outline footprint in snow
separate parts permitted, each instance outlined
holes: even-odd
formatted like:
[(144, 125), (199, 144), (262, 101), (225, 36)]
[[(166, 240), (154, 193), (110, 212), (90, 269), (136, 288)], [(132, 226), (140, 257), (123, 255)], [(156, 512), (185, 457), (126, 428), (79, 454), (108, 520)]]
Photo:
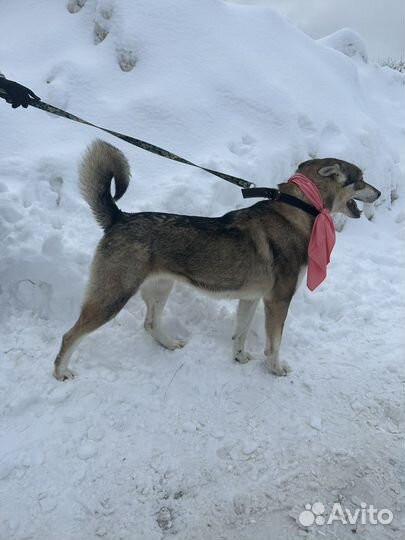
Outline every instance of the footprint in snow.
[(134, 67), (136, 65), (137, 59), (133, 51), (128, 49), (118, 49), (117, 52), (117, 60), (120, 67), (122, 71), (127, 72), (131, 71)]
[(78, 12), (83, 8), (87, 1), (88, 0), (69, 0), (69, 1), (66, 6), (68, 11), (73, 14), (77, 13)]
[(300, 114), (298, 117), (298, 124), (299, 126), (302, 130), (311, 134), (315, 132), (316, 132), (316, 127), (312, 121), (308, 116), (304, 114)]
[(110, 29), (109, 22), (113, 15), (113, 9), (112, 5), (103, 5), (101, 10), (97, 9), (94, 22), (93, 39), (95, 45), (97, 45), (106, 39), (109, 33)]
[(156, 519), (158, 526), (163, 530), (161, 531), (166, 531), (172, 528), (173, 524), (173, 510), (168, 507), (161, 507), (158, 513), (157, 514)]
[(231, 141), (228, 145), (228, 149), (234, 154), (238, 156), (245, 156), (253, 153), (256, 140), (252, 136), (248, 135), (245, 135), (236, 141)]
[(64, 182), (62, 177), (61, 176), (57, 176), (49, 179), (49, 183), (51, 191), (55, 192), (57, 194), (56, 205), (59, 206), (61, 201), (63, 184)]

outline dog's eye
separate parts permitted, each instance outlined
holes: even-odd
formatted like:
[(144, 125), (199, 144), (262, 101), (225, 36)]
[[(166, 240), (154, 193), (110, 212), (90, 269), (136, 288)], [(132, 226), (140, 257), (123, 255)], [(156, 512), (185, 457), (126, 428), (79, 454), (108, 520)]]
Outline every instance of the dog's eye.
[(354, 188), (355, 190), (359, 190), (364, 189), (365, 185), (365, 182), (362, 180), (357, 180), (354, 184)]
[(352, 174), (347, 174), (346, 181), (344, 182), (344, 186), (354, 185), (356, 181)]

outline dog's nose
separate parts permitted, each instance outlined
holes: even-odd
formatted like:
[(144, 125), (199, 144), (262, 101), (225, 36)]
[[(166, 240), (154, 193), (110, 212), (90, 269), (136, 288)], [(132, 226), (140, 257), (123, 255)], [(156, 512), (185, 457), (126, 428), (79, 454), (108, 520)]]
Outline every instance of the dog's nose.
[(377, 199), (381, 196), (381, 191), (380, 191), (376, 189)]

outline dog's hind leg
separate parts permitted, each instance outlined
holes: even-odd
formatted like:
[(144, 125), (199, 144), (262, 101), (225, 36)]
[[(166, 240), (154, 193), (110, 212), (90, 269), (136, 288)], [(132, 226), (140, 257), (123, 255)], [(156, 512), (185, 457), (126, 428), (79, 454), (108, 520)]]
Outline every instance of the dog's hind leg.
[(141, 287), (141, 294), (147, 306), (147, 311), (144, 323), (145, 330), (159, 343), (164, 347), (170, 350), (174, 350), (183, 347), (187, 343), (183, 340), (171, 337), (166, 334), (161, 325), (161, 315), (173, 286), (173, 280), (161, 279), (159, 280), (153, 280), (146, 283)]
[(73, 377), (73, 372), (69, 370), (68, 365), (72, 354), (83, 337), (109, 321), (123, 308), (128, 301), (137, 291), (144, 279), (147, 271), (147, 263), (138, 251), (136, 260), (130, 260), (126, 254), (112, 248), (106, 249), (100, 243), (93, 260), (90, 277), (84, 301), (79, 318), (72, 328), (63, 336), (61, 347), (55, 361), (54, 376), (59, 380), (65, 380)]
[(233, 343), (233, 355), (235, 360), (242, 364), (246, 363), (251, 360), (251, 356), (245, 352), (245, 343), (248, 331), (250, 326), (259, 301), (259, 299), (255, 300), (240, 300), (238, 305), (236, 326), (234, 334), (232, 337)]
[(287, 363), (280, 362), (279, 357), (279, 352), (284, 324), (287, 314), (292, 295), (289, 299), (279, 300), (275, 298), (268, 299), (264, 299), (265, 316), (266, 344), (265, 353), (268, 366), (272, 373), (279, 376), (285, 376), (291, 370)]
[(136, 291), (133, 291), (121, 294), (117, 297), (111, 298), (106, 293), (104, 298), (103, 291), (97, 291), (98, 294), (94, 296), (88, 294), (81, 311), (79, 318), (72, 328), (63, 336), (61, 347), (54, 364), (54, 376), (59, 380), (64, 380), (73, 378), (74, 374), (68, 367), (70, 359), (74, 351), (85, 336), (109, 321), (121, 310)]

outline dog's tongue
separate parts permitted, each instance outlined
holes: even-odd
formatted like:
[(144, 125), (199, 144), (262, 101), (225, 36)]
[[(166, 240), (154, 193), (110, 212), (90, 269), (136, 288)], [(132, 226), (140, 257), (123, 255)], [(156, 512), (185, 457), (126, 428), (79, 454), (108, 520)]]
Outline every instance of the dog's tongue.
[(347, 202), (347, 206), (354, 216), (358, 218), (360, 217), (362, 212), (361, 211), (358, 207), (354, 199), (351, 199)]

